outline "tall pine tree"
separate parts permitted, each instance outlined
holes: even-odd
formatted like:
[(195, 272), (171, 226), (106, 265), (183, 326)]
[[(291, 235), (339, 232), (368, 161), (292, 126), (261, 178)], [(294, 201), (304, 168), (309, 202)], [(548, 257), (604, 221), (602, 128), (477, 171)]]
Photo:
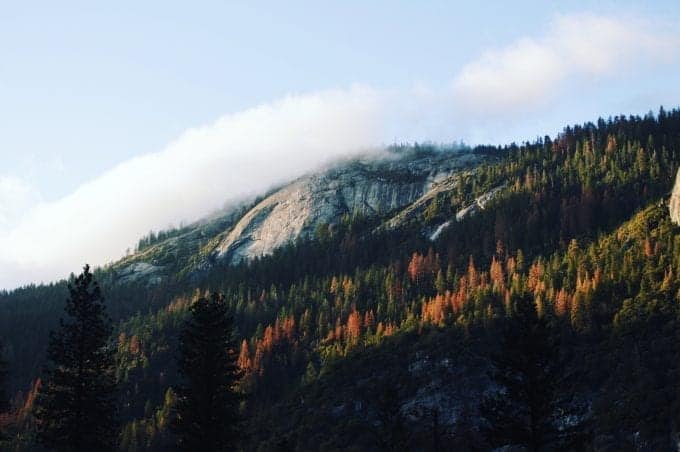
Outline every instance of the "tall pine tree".
[(48, 349), (48, 364), (45, 370), (44, 383), (37, 398), (36, 417), (38, 421), (39, 439), (47, 447), (60, 451), (96, 451), (113, 450), (116, 444), (117, 431), (115, 402), (116, 388), (114, 369), (114, 349), (109, 342), (112, 330), (105, 308), (99, 285), (93, 279), (89, 266), (85, 266), (83, 271), (69, 287), (70, 295), (66, 302), (67, 319), (60, 319), (59, 328), (51, 332)]
[(227, 312), (227, 306), (223, 297), (215, 292), (210, 299), (200, 298), (190, 306), (190, 314), (180, 335), (178, 369), (183, 381), (176, 391), (178, 398), (176, 409), (176, 417), (173, 428), (178, 437), (178, 444), (182, 450), (212, 452), (232, 449), (239, 436), (238, 423), (239, 398), (235, 388), (239, 378), (237, 345), (234, 339), (232, 319)]
[(6, 439), (5, 436), (5, 432), (3, 432), (3, 416), (9, 408), (9, 400), (6, 387), (8, 376), (9, 374), (8, 365), (3, 356), (3, 345), (0, 341), (0, 442)]

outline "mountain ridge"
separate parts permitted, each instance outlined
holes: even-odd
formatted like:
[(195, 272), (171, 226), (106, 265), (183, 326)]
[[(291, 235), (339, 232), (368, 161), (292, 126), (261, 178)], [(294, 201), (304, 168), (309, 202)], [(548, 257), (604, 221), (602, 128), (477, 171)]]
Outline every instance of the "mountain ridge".
[[(342, 217), (334, 223), (319, 221), (266, 256), (233, 262), (213, 252), (247, 215), (243, 230), (233, 235), (238, 238), (259, 214), (266, 219), (272, 211), (267, 208), (287, 199), (285, 186), (240, 209), (145, 242), (138, 253), (96, 273), (113, 319), (116, 373), (121, 389), (121, 450), (167, 450), (173, 435), (167, 428), (176, 398), (172, 389), (179, 382), (174, 360), (177, 336), (191, 304), (209, 292), (221, 292), (237, 327), (243, 415), (249, 426), (244, 450), (384, 450), (385, 443), (437, 451), (435, 444), (455, 444), (461, 451), (472, 446), (491, 450), (483, 429), (487, 423), (480, 402), (503, 385), (490, 370), (499, 354), (518, 354), (500, 340), (522, 306), (530, 307), (561, 342), (551, 351), (552, 364), (566, 366), (558, 379), (547, 381), (560, 404), (568, 412), (576, 408), (576, 420), (594, 450), (670, 450), (663, 445), (675, 440), (680, 387), (676, 378), (680, 361), (680, 230), (671, 220), (667, 200), (680, 166), (680, 109), (656, 116), (620, 117), (566, 128), (554, 138), (549, 137), (519, 146), (476, 148), (474, 164), (435, 178), (427, 170), (415, 179), (407, 171), (377, 172), (382, 183), (415, 183), (419, 188), (406, 196), (410, 203), (388, 210), (349, 214), (348, 203), (339, 203)], [(48, 333), (62, 314), (67, 281), (0, 294), (0, 330), (8, 337), (5, 353), (14, 370), (11, 385), (20, 419), (17, 443), (31, 445), (31, 401), (38, 385)], [(425, 166), (443, 167), (439, 159), (451, 158), (414, 149), (401, 166), (431, 159)], [(363, 171), (362, 163), (347, 164), (341, 172)], [(560, 427), (571, 421), (563, 416), (555, 418)], [(558, 400), (577, 400), (575, 405), (562, 405)]]
[[(182, 271), (187, 274), (198, 274), (219, 262), (234, 264), (269, 255), (277, 249), (297, 240), (313, 237), (319, 227), (336, 225), (343, 215), (360, 215), (387, 219), (375, 230), (397, 228), (409, 219), (408, 210), (417, 210), (439, 193), (453, 189), (458, 174), (469, 171), (490, 158), (471, 149), (438, 150), (432, 146), (399, 153), (389, 153), (367, 158), (339, 162), (325, 169), (300, 177), (273, 190), (246, 206), (234, 208), (221, 215), (206, 218), (186, 227), (187, 231), (148, 246), (110, 265), (124, 282), (148, 279), (149, 284), (158, 284), (165, 278), (163, 274), (171, 259), (158, 256), (169, 254), (187, 262)], [(174, 249), (180, 246), (180, 242), (196, 244), (194, 252), (187, 256)], [(215, 224), (220, 225), (210, 233), (201, 231)]]

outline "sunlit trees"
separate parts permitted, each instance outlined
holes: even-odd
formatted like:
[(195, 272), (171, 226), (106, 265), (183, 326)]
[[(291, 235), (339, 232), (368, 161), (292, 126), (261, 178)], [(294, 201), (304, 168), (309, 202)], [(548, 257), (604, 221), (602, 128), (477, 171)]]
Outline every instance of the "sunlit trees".
[(347, 339), (351, 342), (355, 342), (361, 334), (362, 322), (361, 314), (354, 309), (350, 314), (348, 318), (346, 330)]

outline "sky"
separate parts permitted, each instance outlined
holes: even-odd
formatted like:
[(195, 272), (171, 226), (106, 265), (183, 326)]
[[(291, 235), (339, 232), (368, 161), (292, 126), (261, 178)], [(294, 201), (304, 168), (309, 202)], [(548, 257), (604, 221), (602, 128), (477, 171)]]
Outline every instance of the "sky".
[(429, 141), (503, 144), (558, 133), (564, 125), (620, 114), (638, 114), (680, 106), (680, 4), (675, 1), (635, 2), (616, 1), (414, 2), (235, 2), (5, 2), (0, 0), (0, 289), (63, 278), (87, 262), (98, 266), (119, 258), (146, 232), (194, 221), (232, 201), (254, 195), (343, 156), (376, 150), (395, 142)]

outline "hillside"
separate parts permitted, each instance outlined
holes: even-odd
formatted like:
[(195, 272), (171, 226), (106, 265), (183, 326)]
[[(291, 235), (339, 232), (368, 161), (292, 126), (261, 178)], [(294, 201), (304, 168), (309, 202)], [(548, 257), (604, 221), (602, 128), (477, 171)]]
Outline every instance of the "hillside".
[(411, 148), (393, 147), (382, 154), (368, 155), (345, 162), (340, 162), (321, 172), (304, 176), (264, 196), (252, 203), (233, 208), (192, 225), (175, 230), (153, 233), (142, 239), (135, 252), (109, 267), (123, 283), (141, 280), (154, 284), (175, 275), (197, 277), (215, 265), (222, 263), (233, 264), (272, 254), (276, 249), (300, 239), (311, 239), (319, 227), (338, 224), (343, 216), (360, 216), (373, 220), (381, 221), (391, 215), (396, 215), (388, 223), (392, 229), (405, 220), (405, 213), (423, 204), (445, 188), (451, 189), (460, 176), (474, 169), (489, 157), (465, 148), (437, 148), (433, 146), (418, 146)]
[[(121, 450), (164, 450), (171, 439), (167, 425), (174, 399), (176, 337), (188, 305), (205, 291), (224, 292), (238, 327), (247, 436), (242, 443), (245, 450), (380, 450), (404, 443), (415, 449), (432, 450), (452, 440), (460, 450), (490, 448), (482, 400), (499, 389), (492, 376), (497, 355), (512, 355), (514, 350), (501, 348), (504, 328), (517, 316), (518, 303), (529, 301), (559, 339), (554, 351), (561, 363), (556, 392), (571, 401), (560, 408), (577, 414), (558, 419), (562, 432), (573, 419), (584, 421), (577, 448), (665, 450), (675, 440), (680, 419), (678, 293), (680, 286), (680, 230), (672, 223), (668, 203), (680, 161), (680, 109), (655, 115), (613, 118), (566, 128), (559, 136), (520, 145), (453, 150), (421, 145), (396, 148), (379, 158), (351, 160), (292, 182), (255, 201), (193, 225), (143, 238), (135, 253), (96, 272), (117, 328), (111, 342), (117, 349), (117, 377), (121, 384)], [(32, 447), (32, 391), (39, 377), (48, 333), (60, 317), (66, 292), (66, 281), (47, 286), (32, 286), (0, 294), (0, 327), (12, 371), (11, 384), (18, 413), (13, 442), (18, 449)]]

